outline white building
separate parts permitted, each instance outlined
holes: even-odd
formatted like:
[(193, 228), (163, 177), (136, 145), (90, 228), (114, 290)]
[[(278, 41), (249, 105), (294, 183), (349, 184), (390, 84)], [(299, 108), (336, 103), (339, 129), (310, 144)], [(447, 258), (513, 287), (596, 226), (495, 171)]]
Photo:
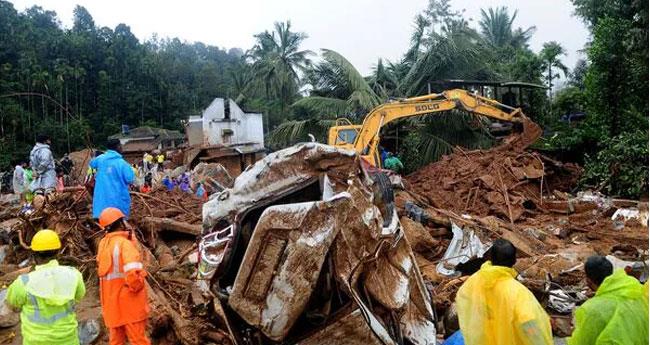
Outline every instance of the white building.
[(203, 112), (201, 116), (191, 116), (189, 117), (186, 129), (188, 140), (190, 146), (200, 145), (207, 146), (238, 146), (243, 145), (260, 150), (264, 146), (263, 118), (261, 113), (244, 113), (233, 100), (220, 98), (215, 98), (212, 102)]

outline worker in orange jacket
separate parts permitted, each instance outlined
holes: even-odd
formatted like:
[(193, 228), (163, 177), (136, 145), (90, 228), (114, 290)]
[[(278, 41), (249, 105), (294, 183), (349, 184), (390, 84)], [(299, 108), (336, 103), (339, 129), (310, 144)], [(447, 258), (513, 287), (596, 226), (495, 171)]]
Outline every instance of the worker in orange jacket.
[(149, 345), (150, 342), (145, 333), (149, 310), (145, 282), (146, 272), (143, 267), (137, 241), (132, 234), (130, 226), (126, 221), (125, 216), (119, 209), (110, 207), (102, 211), (99, 218), (99, 226), (108, 232), (100, 242), (97, 255), (98, 269), (98, 275), (100, 279), (100, 297), (104, 322), (109, 331), (109, 345), (123, 345), (127, 338), (132, 345)]

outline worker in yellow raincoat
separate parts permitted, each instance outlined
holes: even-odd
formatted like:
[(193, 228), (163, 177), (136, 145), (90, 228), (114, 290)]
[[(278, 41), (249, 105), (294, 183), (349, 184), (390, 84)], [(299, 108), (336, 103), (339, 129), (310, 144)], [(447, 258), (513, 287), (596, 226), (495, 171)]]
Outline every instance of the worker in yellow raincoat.
[(457, 293), (456, 301), (459, 323), (465, 344), (478, 345), (553, 345), (552, 335), (549, 317), (531, 292), (515, 279), (517, 272), (512, 268), (516, 261), (516, 250), (512, 243), (503, 239), (499, 239), (494, 242), (489, 254), (491, 260), (484, 263), (478, 271), (466, 280)]
[(31, 246), (36, 264), (34, 271), (22, 275), (9, 286), (7, 293), (6, 303), (15, 310), (20, 310), (21, 330), (24, 345), (72, 345), (79, 344), (76, 315), (74, 310), (75, 304), (82, 299), (86, 291), (81, 273), (75, 268), (58, 264), (56, 257), (61, 247), (61, 243), (57, 233), (51, 230), (40, 230), (33, 237)]
[(644, 286), (636, 279), (630, 276), (622, 269), (613, 270), (612, 263), (602, 256), (591, 256), (585, 264), (585, 269), (588, 285), (596, 291), (595, 296), (586, 302), (575, 311), (575, 329), (571, 337), (568, 341), (568, 345), (603, 345), (607, 344), (636, 345), (648, 344), (649, 331), (648, 300)]

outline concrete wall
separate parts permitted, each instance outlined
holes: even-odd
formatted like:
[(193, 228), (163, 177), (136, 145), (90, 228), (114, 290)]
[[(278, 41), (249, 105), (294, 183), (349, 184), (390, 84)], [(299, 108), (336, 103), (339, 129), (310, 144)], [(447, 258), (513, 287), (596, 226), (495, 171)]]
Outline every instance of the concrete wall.
[(202, 115), (203, 144), (210, 145), (235, 145), (245, 143), (254, 143), (254, 146), (262, 148), (264, 144), (263, 123), (262, 114), (256, 113), (244, 113), (234, 101), (228, 99), (230, 118), (226, 118), (225, 114), (224, 99), (220, 98), (215, 98), (211, 104), (205, 110)]
[(199, 145), (203, 144), (203, 119), (199, 116), (190, 116), (187, 123), (186, 128), (186, 135), (188, 139), (188, 145), (192, 146)]

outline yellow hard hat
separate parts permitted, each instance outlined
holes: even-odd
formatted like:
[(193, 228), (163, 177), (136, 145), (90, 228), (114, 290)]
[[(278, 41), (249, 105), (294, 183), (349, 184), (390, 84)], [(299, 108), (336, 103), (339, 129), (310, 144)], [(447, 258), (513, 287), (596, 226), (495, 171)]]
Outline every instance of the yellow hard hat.
[(31, 247), (32, 251), (40, 252), (43, 251), (56, 250), (61, 248), (61, 243), (58, 235), (54, 230), (44, 229), (37, 232), (32, 239), (31, 243)]

